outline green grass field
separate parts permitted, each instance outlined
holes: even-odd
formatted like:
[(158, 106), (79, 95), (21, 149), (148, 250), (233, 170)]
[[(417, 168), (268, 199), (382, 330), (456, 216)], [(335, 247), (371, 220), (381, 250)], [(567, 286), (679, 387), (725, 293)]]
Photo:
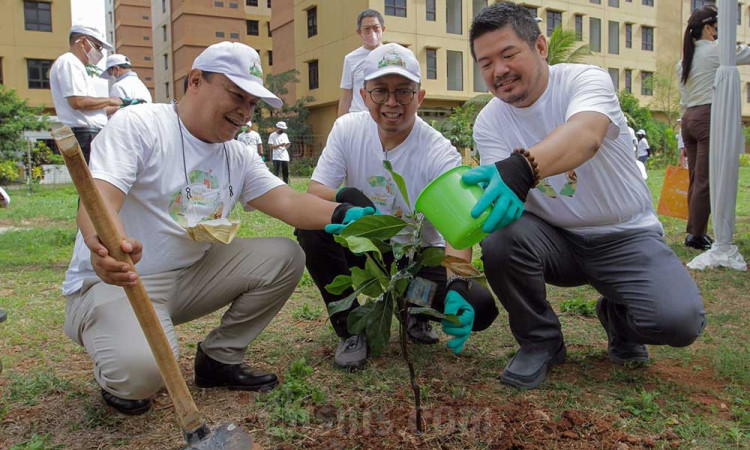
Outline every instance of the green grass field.
[[(362, 372), (348, 373), (335, 368), (332, 361), (336, 338), (326, 319), (322, 300), (307, 274), (283, 310), (248, 351), (247, 362), (282, 375), (285, 382), (270, 395), (196, 388), (191, 377), (195, 345), (219, 320), (220, 312), (179, 327), (181, 354), (179, 362), (198, 407), (212, 426), (230, 420), (243, 425), (264, 448), (330, 448), (353, 449), (386, 448), (617, 448), (750, 448), (750, 348), (748, 344), (750, 281), (748, 273), (721, 269), (693, 273), (703, 295), (709, 323), (703, 336), (689, 348), (650, 347), (653, 361), (647, 368), (629, 369), (612, 365), (606, 355), (606, 336), (591, 308), (598, 295), (592, 288), (548, 288), (550, 302), (560, 315), (569, 351), (568, 362), (553, 369), (541, 389), (525, 392), (500, 384), (499, 375), (516, 348), (503, 312), (490, 329), (472, 336), (460, 357), (453, 356), (444, 346), (411, 346), (421, 386), (427, 429), (422, 435), (415, 435), (408, 372), (394, 341), (384, 354), (373, 358)], [(0, 211), (0, 306), (8, 312), (8, 320), (0, 325), (0, 357), (5, 368), (0, 377), (0, 448), (25, 449), (182, 448), (183, 442), (168, 395), (161, 391), (150, 413), (132, 418), (115, 414), (103, 406), (87, 354), (65, 336), (62, 330), (66, 303), (59, 290), (75, 239), (76, 194), (72, 186), (12, 192), (12, 207)], [(745, 258), (750, 258), (750, 168), (741, 168), (735, 240)], [(256, 212), (243, 214), (242, 237), (292, 236), (292, 227)], [(685, 221), (663, 217), (667, 241), (685, 263), (699, 253), (683, 247)], [(651, 170), (649, 184), (656, 203), (661, 189), (663, 171)], [(306, 190), (307, 180), (297, 179), (292, 187)]]

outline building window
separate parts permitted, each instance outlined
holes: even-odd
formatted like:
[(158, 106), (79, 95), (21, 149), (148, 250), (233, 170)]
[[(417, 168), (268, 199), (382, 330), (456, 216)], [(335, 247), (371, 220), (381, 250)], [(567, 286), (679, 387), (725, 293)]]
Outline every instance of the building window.
[(653, 73), (651, 72), (641, 71), (641, 94), (647, 96), (653, 95)]
[(488, 5), (488, 0), (473, 0), (472, 3), (472, 11), (473, 17), (476, 17), (482, 9)]
[(25, 30), (50, 32), (52, 31), (51, 16), (51, 4), (47, 2), (24, 1), (24, 10)]
[(162, 0), (162, 11), (163, 13), (166, 12), (166, 0)]
[(169, 82), (167, 82), (164, 84), (165, 88), (165, 95), (167, 99), (170, 99), (171, 95), (170, 90), (170, 86)]
[(273, 53), (270, 49), (267, 53), (268, 63), (269, 66), (272, 66), (273, 64)]
[(308, 89), (311, 90), (319, 88), (319, 75), (318, 60), (308, 61)]
[(583, 41), (583, 16), (581, 15), (575, 15), (575, 25), (576, 41)]
[(562, 12), (557, 11), (553, 11), (547, 10), (547, 37), (550, 37), (555, 28), (561, 27), (562, 23)]
[(535, 7), (528, 6), (524, 6), (524, 8), (528, 11), (531, 16), (535, 18), (538, 17), (538, 9)]
[(600, 19), (596, 18), (589, 18), (590, 34), (590, 41), (589, 45), (592, 52), (601, 52), (601, 23)]
[(267, 35), (268, 37), (272, 37), (272, 35), (270, 21), (265, 23), (267, 24)]
[(437, 79), (437, 49), (426, 49), (427, 79)]
[(642, 0), (642, 5), (646, 6), (650, 6), (653, 7), (654, 5), (654, 0)]
[(239, 33), (231, 32), (230, 35), (230, 39), (239, 39)]
[(446, 0), (446, 32), (453, 34), (462, 34), (462, 0)]
[(258, 0), (246, 0), (246, 6), (258, 7)]
[(463, 89), (463, 63), (462, 52), (458, 51), (450, 51), (450, 50), (446, 52), (447, 54), (447, 90), (462, 91)]
[(625, 47), (629, 49), (632, 48), (632, 24), (625, 24)]
[(625, 72), (625, 89), (628, 93), (632, 93), (632, 70), (630, 69), (626, 69)]
[(436, 21), (436, 0), (426, 0), (426, 20), (429, 21)]
[(151, 61), (151, 57), (149, 56), (144, 56), (144, 61)]
[(27, 59), (27, 71), (28, 89), (50, 89), (49, 72), (50, 68), (53, 62), (52, 60), (31, 59)]
[(143, 38), (143, 40), (148, 41), (150, 40), (150, 36), (148, 35), (144, 35)]
[(406, 0), (385, 0), (385, 14), (394, 16), (403, 17), (407, 17)]
[(229, 8), (232, 9), (238, 9), (238, 4), (236, 3), (229, 3)]
[(168, 56), (167, 54), (163, 54), (163, 61), (164, 69), (167, 70), (168, 68)]
[(259, 36), (259, 21), (257, 20), (246, 20), (246, 31), (247, 35), (255, 36)]
[(619, 69), (615, 68), (610, 68), (609, 67), (608, 72), (610, 76), (615, 90), (618, 91), (619, 89)]
[(223, 2), (221, 1), (215, 1), (214, 3), (216, 7), (223, 7)]
[(642, 26), (642, 50), (649, 51), (654, 51), (653, 44), (653, 35), (654, 29), (651, 27)]
[(609, 21), (608, 24), (608, 53), (617, 55), (619, 52), (619, 22)]
[(714, 0), (691, 0), (691, 12), (693, 12), (697, 9), (707, 5), (716, 5), (716, 1)]
[[(749, 103), (750, 103), (750, 83), (746, 83), (746, 102)], [(1, 66), (0, 69), (0, 84), (2, 84), (1, 75)], [(0, 61), (1, 63), (1, 59)]]
[(313, 7), (307, 11), (307, 33), (308, 37), (311, 37), (317, 35), (317, 8)]
[(743, 10), (742, 9), (742, 3), (738, 3), (737, 18), (737, 25), (741, 25), (742, 19)]
[(272, 0), (267, 0), (267, 8), (271, 8)]
[(619, 0), (608, 0), (608, 6), (616, 8), (619, 8)]
[(215, 34), (216, 37), (223, 37), (221, 38), (225, 37), (225, 33), (221, 31), (217, 31)]
[(163, 24), (162, 29), (163, 41), (166, 42), (167, 40), (167, 26)]
[(588, 0), (591, 2), (589, 3), (597, 4), (601, 4), (601, 0)]

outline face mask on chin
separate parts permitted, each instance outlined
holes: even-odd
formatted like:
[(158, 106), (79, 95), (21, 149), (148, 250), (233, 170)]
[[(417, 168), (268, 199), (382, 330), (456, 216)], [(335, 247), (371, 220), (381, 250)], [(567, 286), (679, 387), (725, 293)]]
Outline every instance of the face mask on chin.
[(86, 51), (86, 55), (88, 60), (88, 64), (95, 65), (99, 63), (102, 60), (103, 56), (102, 52), (95, 47), (88, 39), (84, 39), (89, 43), (90, 50)]

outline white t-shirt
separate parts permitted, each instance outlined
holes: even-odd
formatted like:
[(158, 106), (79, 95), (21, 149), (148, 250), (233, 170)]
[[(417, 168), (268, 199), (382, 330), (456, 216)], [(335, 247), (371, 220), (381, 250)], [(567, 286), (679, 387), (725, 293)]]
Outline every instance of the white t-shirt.
[(262, 144), (262, 140), (260, 136), (257, 132), (253, 130), (249, 130), (249, 131), (241, 133), (237, 136), (237, 140), (241, 142), (250, 147), (250, 148), (254, 153), (258, 154), (258, 146)]
[[(288, 134), (286, 132), (279, 134), (275, 131), (269, 135), (268, 142), (269, 146), (281, 144), (289, 144)], [(284, 161), (288, 161), (290, 160), (288, 152), (286, 147), (278, 147), (273, 150), (272, 160)]]
[[(193, 136), (183, 124), (185, 162), (190, 182), (192, 201), (186, 198), (186, 181), (180, 133), (176, 114), (172, 104), (144, 104), (126, 108), (114, 115), (108, 124), (93, 141), (90, 166), (93, 178), (106, 181), (127, 194), (119, 213), (127, 235), (143, 243), (143, 257), (136, 267), (141, 276), (186, 268), (198, 261), (213, 244), (193, 241), (183, 227), (187, 225), (188, 214), (199, 221), (228, 217), (236, 202), (251, 210), (246, 203), (283, 184), (277, 177), (273, 176), (256, 153), (248, 152), (242, 143), (233, 140), (220, 144), (206, 143)], [(79, 290), (85, 280), (98, 278), (90, 265), (90, 252), (78, 232), (73, 255), (63, 286), (63, 295), (70, 295)], [(234, 195), (229, 195), (229, 177)], [(227, 164), (227, 155), (229, 160), (229, 174)]]
[(72, 128), (77, 127), (84, 127), (102, 129), (107, 123), (107, 116), (104, 109), (82, 111), (73, 109), (67, 101), (67, 97), (77, 96), (98, 97), (93, 79), (89, 76), (83, 63), (73, 54), (69, 52), (60, 56), (51, 66), (49, 75), (51, 92), (57, 116), (63, 124)]
[(110, 89), (110, 96), (115, 97), (137, 99), (142, 99), (149, 103), (152, 103), (152, 97), (148, 89), (135, 72), (131, 71), (124, 74), (114, 83)]
[(493, 163), (508, 157), (514, 148), (528, 148), (543, 140), (555, 129), (579, 112), (592, 111), (604, 114), (610, 121), (608, 132), (595, 156), (570, 173), (551, 176), (542, 181), (537, 189), (532, 189), (527, 199), (525, 209), (553, 225), (579, 234), (601, 234), (632, 229), (651, 229), (663, 231), (654, 212), (649, 191), (636, 166), (629, 131), (608, 73), (599, 67), (579, 64), (559, 64), (550, 67), (549, 83), (544, 93), (534, 104), (526, 108), (516, 108), (494, 97), (481, 112), (474, 125), (474, 138), (477, 144), (482, 164)]
[(628, 126), (628, 130), (630, 134), (632, 142), (632, 147), (633, 153), (634, 155), (637, 150), (637, 137), (636, 137), (634, 129), (632, 127)]
[(360, 90), (363, 86), (364, 80), (364, 61), (371, 51), (364, 47), (360, 47), (345, 56), (340, 87), (341, 89), (352, 89), (352, 101), (348, 112), (353, 112), (366, 111), (367, 108), (360, 94)]
[[(378, 126), (367, 111), (340, 116), (334, 124), (311, 179), (331, 188), (335, 189), (342, 185), (359, 189), (371, 200), (382, 214), (401, 216), (404, 211), (413, 210), (417, 197), (430, 182), (446, 171), (461, 164), (461, 156), (446, 138), (418, 117), (410, 134), (401, 144), (385, 153), (378, 134)], [(406, 183), (409, 199), (411, 204), (407, 206), (390, 174), (382, 165), (385, 158), (390, 161), (394, 170), (402, 175)], [(432, 224), (426, 221), (423, 227), (423, 246), (445, 246), (445, 241)], [(396, 240), (406, 241), (396, 236)]]
[(649, 144), (646, 138), (645, 137), (641, 139), (640, 139), (637, 144), (637, 157), (639, 157), (648, 156), (649, 152), (648, 151), (650, 148)]

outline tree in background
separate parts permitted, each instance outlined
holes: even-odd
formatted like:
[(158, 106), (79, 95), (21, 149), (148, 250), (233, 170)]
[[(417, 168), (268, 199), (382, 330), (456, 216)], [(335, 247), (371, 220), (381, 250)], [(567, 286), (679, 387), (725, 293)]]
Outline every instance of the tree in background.
[[(300, 145), (304, 148), (311, 145), (314, 140), (311, 126), (308, 121), (309, 111), (305, 105), (315, 99), (310, 95), (299, 99), (291, 105), (285, 103), (282, 107), (277, 109), (271, 108), (263, 102), (258, 103), (252, 120), (258, 127), (258, 131), (265, 145), (268, 141), (268, 137), (275, 129), (275, 124), (279, 121), (286, 121), (288, 128), (287, 132), (293, 147)], [(288, 94), (287, 83), (299, 83), (299, 71), (293, 69), (282, 73), (267, 75), (265, 84), (268, 89), (279, 97)], [(270, 150), (264, 145), (268, 157)]]
[(43, 114), (41, 107), (32, 107), (27, 105), (27, 100), (20, 98), (14, 90), (0, 84), (0, 161), (21, 161), (25, 154), (27, 143), (23, 137), (23, 131), (38, 131), (47, 128), (47, 116)]
[[(646, 137), (652, 149), (652, 153), (647, 165), (651, 166), (662, 166), (665, 162), (676, 165), (677, 155), (673, 155), (674, 152), (661, 153), (667, 148), (676, 148), (676, 142), (673, 130), (665, 123), (654, 119), (649, 107), (640, 106), (639, 100), (631, 93), (624, 90), (619, 90), (618, 95), (621, 108), (625, 115), (631, 121), (630, 126), (637, 130), (642, 129), (646, 130)], [(657, 158), (653, 157), (656, 154), (662, 153), (662, 158)], [(674, 161), (664, 158), (664, 156), (674, 157)]]
[(668, 128), (660, 142), (661, 149), (663, 152), (663, 156), (662, 160), (665, 165), (677, 163), (679, 156), (676, 145), (675, 130), (677, 126), (677, 121), (680, 117), (681, 113), (681, 104), (680, 106), (681, 95), (679, 87), (679, 81), (675, 67), (677, 63), (676, 60), (672, 60), (660, 64), (660, 68), (654, 75), (650, 81), (652, 84), (654, 94), (649, 106), (652, 110), (660, 112)]

